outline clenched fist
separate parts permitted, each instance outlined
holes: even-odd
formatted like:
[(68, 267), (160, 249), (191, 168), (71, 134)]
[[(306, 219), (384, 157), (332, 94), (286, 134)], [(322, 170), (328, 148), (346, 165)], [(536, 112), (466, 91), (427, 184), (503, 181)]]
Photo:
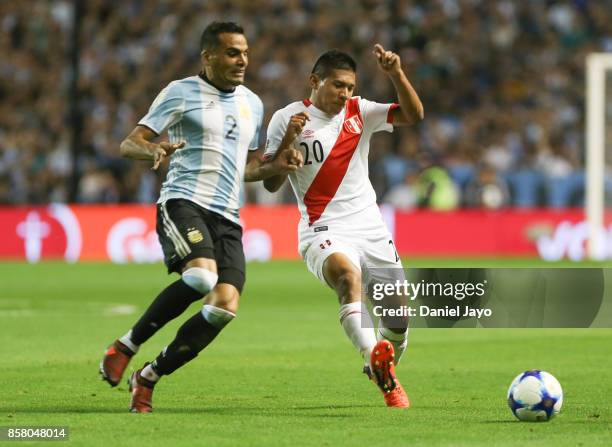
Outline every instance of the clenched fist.
[(309, 115), (305, 112), (301, 112), (291, 116), (290, 120), (287, 127), (281, 146), (285, 147), (293, 142), (301, 133), (306, 124), (306, 121), (310, 120)]

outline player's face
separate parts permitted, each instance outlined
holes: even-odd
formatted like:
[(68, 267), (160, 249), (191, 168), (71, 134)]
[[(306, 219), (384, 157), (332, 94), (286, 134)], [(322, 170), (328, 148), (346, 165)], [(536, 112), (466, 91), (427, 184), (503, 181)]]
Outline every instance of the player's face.
[(210, 51), (205, 50), (202, 56), (202, 60), (207, 77), (216, 85), (222, 88), (232, 88), (244, 83), (245, 70), (248, 65), (248, 45), (244, 35), (235, 33), (221, 33), (219, 36), (219, 45), (214, 49)]
[(320, 81), (319, 77), (313, 74), (310, 78), (311, 87), (313, 91), (313, 104), (318, 108), (328, 114), (335, 115), (339, 113), (344, 109), (346, 102), (352, 97), (356, 81), (356, 75), (352, 70), (335, 69), (324, 79)]

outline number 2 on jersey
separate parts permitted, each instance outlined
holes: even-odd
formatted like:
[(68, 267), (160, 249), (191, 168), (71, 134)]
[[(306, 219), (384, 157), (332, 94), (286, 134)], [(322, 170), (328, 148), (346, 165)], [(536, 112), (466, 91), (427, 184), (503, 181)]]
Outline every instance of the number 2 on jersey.
[(237, 126), (237, 122), (234, 116), (232, 115), (226, 115), (225, 119), (226, 125), (225, 127), (228, 128), (228, 129), (225, 135), (225, 138), (231, 140), (236, 140), (236, 138), (234, 134), (233, 133), (235, 129)]
[(301, 142), (299, 146), (304, 148), (304, 165), (309, 165), (314, 162), (310, 159), (310, 155), (312, 152), (312, 157), (316, 162), (321, 163), (324, 157), (323, 148), (321, 142), (318, 140), (314, 140), (312, 146), (312, 150), (306, 142)]

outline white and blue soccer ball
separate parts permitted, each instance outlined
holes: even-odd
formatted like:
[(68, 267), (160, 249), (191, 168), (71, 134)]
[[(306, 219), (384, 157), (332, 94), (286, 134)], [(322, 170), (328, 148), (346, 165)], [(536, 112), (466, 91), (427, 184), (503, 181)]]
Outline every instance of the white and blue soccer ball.
[(509, 388), (508, 393), (508, 404), (512, 412), (519, 420), (524, 421), (540, 422), (550, 420), (560, 411), (563, 401), (563, 392), (560, 384), (556, 378), (548, 372), (537, 370), (530, 370), (520, 374), (514, 379)]

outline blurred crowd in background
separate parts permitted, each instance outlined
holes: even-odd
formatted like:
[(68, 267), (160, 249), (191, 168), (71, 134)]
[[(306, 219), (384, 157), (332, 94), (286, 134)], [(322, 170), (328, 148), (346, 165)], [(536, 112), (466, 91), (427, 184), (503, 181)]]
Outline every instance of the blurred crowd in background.
[[(395, 0), (391, 1), (277, 0), (212, 1), (190, 0), (87, 0), (82, 20), (79, 95), (79, 106), (84, 116), (81, 148), (75, 167), (70, 152), (71, 135), (70, 94), (73, 3), (67, 0), (0, 2), (0, 204), (32, 204), (68, 201), (71, 170), (79, 169), (78, 203), (155, 202), (164, 173), (151, 171), (149, 163), (120, 159), (118, 146), (145, 113), (158, 92), (172, 80), (197, 74), (200, 68), (199, 39), (203, 28), (213, 20), (234, 21), (244, 26), (251, 47), (246, 86), (262, 97), (266, 110), (266, 123), (276, 109), (308, 96), (307, 77), (317, 56), (328, 48), (339, 48), (352, 54), (358, 62), (357, 94), (384, 103), (396, 99), (390, 81), (378, 70), (371, 50), (376, 41), (400, 54), (405, 71), (418, 92), (425, 106), (425, 120), (416, 126), (376, 135), (371, 144), (370, 175), (379, 200), (403, 208), (453, 209), (459, 207), (555, 207), (578, 206), (584, 202), (584, 136), (585, 58), (589, 52), (612, 52), (612, 1), (492, 0)], [(291, 191), (269, 195), (259, 183), (246, 187), (246, 200), (251, 203), (290, 203)]]

